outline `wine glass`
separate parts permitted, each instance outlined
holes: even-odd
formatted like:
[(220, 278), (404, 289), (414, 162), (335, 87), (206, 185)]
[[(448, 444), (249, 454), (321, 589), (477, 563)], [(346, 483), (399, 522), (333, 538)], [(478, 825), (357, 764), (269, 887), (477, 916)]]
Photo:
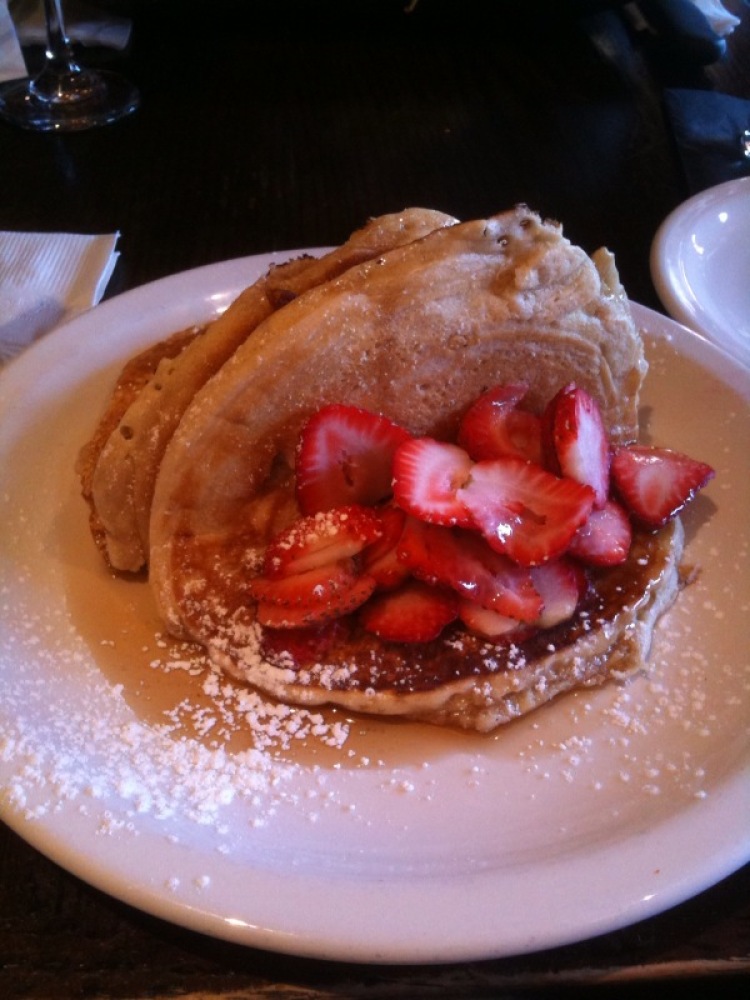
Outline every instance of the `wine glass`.
[(44, 0), (47, 37), (44, 66), (34, 78), (5, 86), (0, 92), (0, 117), (23, 128), (39, 131), (78, 131), (113, 122), (134, 111), (139, 105), (139, 92), (129, 81), (112, 72), (93, 70), (81, 66), (75, 59), (62, 12), (62, 0)]

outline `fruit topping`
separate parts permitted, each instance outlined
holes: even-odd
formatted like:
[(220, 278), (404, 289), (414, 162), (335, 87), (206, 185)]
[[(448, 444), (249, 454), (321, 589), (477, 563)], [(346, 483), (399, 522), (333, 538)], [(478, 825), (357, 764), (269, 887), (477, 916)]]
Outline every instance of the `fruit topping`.
[(564, 553), (573, 536), (590, 514), (594, 501), (594, 490), (573, 480), (557, 477), (536, 465), (517, 458), (506, 458), (476, 463), (465, 486), (458, 491), (458, 497), (470, 512), (474, 522), (492, 547), (522, 565), (533, 566)]
[(255, 577), (250, 583), (250, 592), (255, 599), (288, 607), (309, 607), (322, 604), (330, 600), (335, 600), (338, 594), (349, 589), (357, 576), (353, 560), (342, 560), (293, 574), (273, 578), (263, 575)]
[(368, 546), (362, 556), (362, 567), (364, 572), (375, 580), (379, 589), (390, 589), (405, 581), (410, 574), (408, 567), (398, 557), (398, 546), (404, 531), (408, 515), (402, 510), (390, 504), (378, 509), (378, 516), (380, 520), (381, 536), (378, 541)]
[(473, 465), (471, 458), (463, 449), (454, 444), (438, 441), (431, 438), (414, 438), (399, 447), (395, 454), (393, 464), (393, 490), (395, 502), (406, 511), (423, 520), (442, 525), (470, 525), (471, 518), (466, 509), (457, 497), (458, 491), (467, 481)]
[(572, 538), (568, 551), (572, 555), (586, 563), (597, 566), (611, 566), (620, 564), (626, 560), (632, 540), (632, 528), (628, 515), (621, 505), (613, 500), (608, 500), (602, 508), (592, 511), (587, 520)]
[(535, 630), (530, 626), (525, 626), (515, 619), (483, 607), (470, 600), (461, 600), (459, 604), (459, 617), (466, 628), (474, 634), (495, 642), (500, 641), (520, 641), (529, 635)]
[(393, 454), (399, 445), (410, 438), (409, 433), (385, 417), (353, 406), (333, 404), (324, 407), (310, 418), (301, 433), (296, 459), (296, 488), (298, 504), (304, 515), (350, 504), (374, 505), (390, 495)]
[(375, 595), (360, 611), (359, 618), (364, 628), (384, 640), (398, 642), (427, 642), (438, 637), (444, 628), (458, 616), (458, 597), (448, 590), (428, 585), (417, 580), (410, 580), (396, 590)]
[[(268, 626), (264, 629), (261, 642), (265, 654), (277, 657), (283, 655), (295, 662), (320, 662), (324, 660), (337, 643), (345, 639), (349, 631), (346, 618), (340, 617), (320, 624), (279, 627)], [(279, 616), (279, 609), (272, 609), (271, 614)]]
[(302, 517), (274, 538), (267, 547), (264, 559), (264, 574), (273, 578), (298, 573), (354, 556), (381, 537), (383, 530), (381, 519), (374, 509), (358, 505), (350, 505)]
[(588, 590), (590, 567), (608, 568), (625, 562), (631, 549), (633, 522), (655, 529), (665, 525), (715, 474), (710, 466), (668, 449), (630, 445), (612, 452), (595, 399), (571, 383), (559, 391), (540, 416), (522, 409), (527, 387), (513, 383), (488, 389), (465, 413), (455, 442), (414, 436), (382, 415), (340, 404), (326, 405), (303, 427), (296, 457), (296, 496), (301, 515), (267, 544), (261, 573), (249, 583), (249, 595), (257, 604), (257, 621), (275, 636), (270, 648), (324, 650), (336, 627), (357, 627), (394, 643), (429, 643), (454, 621), (475, 635), (495, 643), (521, 642), (537, 632), (551, 629), (574, 616)]
[(428, 583), (446, 586), (481, 606), (523, 621), (531, 621), (538, 617), (542, 609), (542, 601), (532, 582), (530, 571), (490, 548), (481, 536), (464, 529), (452, 529), (412, 519), (404, 532), (399, 547), (400, 558), (414, 576)]
[(531, 574), (534, 585), (542, 597), (543, 611), (535, 623), (541, 629), (550, 628), (570, 618), (576, 609), (587, 588), (586, 576), (580, 565), (565, 556), (531, 569)]
[(346, 594), (339, 594), (336, 600), (322, 602), (318, 605), (303, 607), (289, 607), (268, 601), (258, 601), (256, 615), (258, 622), (267, 628), (292, 630), (321, 624), (335, 620), (353, 612), (369, 598), (374, 588), (374, 580), (364, 577), (356, 581)]
[(476, 461), (513, 455), (541, 464), (541, 421), (538, 415), (518, 407), (528, 390), (527, 386), (521, 383), (500, 385), (486, 391), (468, 410), (462, 420), (458, 434), (458, 443)]
[(595, 495), (595, 507), (602, 507), (606, 502), (609, 492), (610, 447), (598, 405), (588, 393), (571, 383), (560, 390), (546, 408), (542, 420), (542, 438), (545, 461), (550, 471), (591, 487)]
[(656, 529), (663, 526), (682, 509), (715, 474), (713, 467), (673, 450), (646, 446), (633, 445), (620, 448), (614, 454), (612, 462), (612, 475), (617, 492), (633, 518), (648, 527)]
[(250, 582), (250, 595), (258, 602), (257, 617), (260, 623), (272, 627), (297, 627), (326, 621), (350, 613), (366, 601), (375, 589), (375, 581), (370, 577), (358, 574), (353, 560), (344, 560), (299, 573), (275, 579), (259, 576)]

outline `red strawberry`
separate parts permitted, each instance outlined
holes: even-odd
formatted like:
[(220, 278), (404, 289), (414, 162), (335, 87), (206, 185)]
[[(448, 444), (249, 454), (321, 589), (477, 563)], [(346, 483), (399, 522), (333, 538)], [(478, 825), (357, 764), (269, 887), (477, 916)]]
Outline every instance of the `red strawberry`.
[(426, 642), (438, 637), (445, 626), (458, 616), (458, 600), (455, 594), (447, 590), (430, 586), (416, 580), (410, 580), (397, 589), (376, 595), (361, 609), (359, 616), (363, 628), (385, 640), (397, 642)]
[(571, 479), (560, 479), (536, 465), (513, 457), (476, 463), (465, 486), (458, 490), (458, 498), (470, 512), (474, 521), (494, 550), (504, 553), (520, 565), (533, 566), (562, 554), (567, 548), (574, 534), (589, 516), (594, 502), (594, 490)]
[(572, 616), (585, 592), (587, 584), (586, 577), (581, 567), (571, 560), (562, 557), (531, 569), (532, 579), (544, 602), (544, 610), (535, 624), (540, 628), (545, 629), (567, 620)]
[(362, 554), (362, 564), (363, 572), (374, 578), (379, 588), (389, 589), (403, 582), (411, 573), (398, 556), (398, 544), (401, 538), (408, 515), (402, 510), (393, 506), (387, 506), (377, 511), (380, 519), (381, 535), (379, 539), (365, 549)]
[(351, 504), (373, 505), (390, 495), (393, 454), (397, 447), (410, 437), (409, 433), (385, 417), (356, 407), (340, 404), (332, 404), (322, 408), (307, 423), (301, 433), (296, 462), (296, 486), (298, 503), (303, 513), (307, 514)]
[(604, 566), (618, 565), (626, 560), (632, 540), (632, 527), (626, 511), (615, 501), (609, 499), (603, 507), (592, 512), (587, 520), (573, 537), (568, 550), (570, 554), (591, 565)]
[(524, 384), (503, 384), (487, 391), (471, 406), (462, 419), (458, 435), (458, 443), (476, 461), (512, 455), (538, 462), (541, 462), (541, 421), (539, 416), (517, 408), (529, 388)]
[(515, 619), (483, 607), (473, 601), (465, 599), (459, 602), (459, 616), (462, 622), (469, 631), (484, 638), (494, 641), (500, 639), (515, 641), (520, 641), (529, 636), (534, 630), (528, 626), (523, 625)]
[(411, 518), (399, 543), (399, 557), (416, 577), (428, 583), (446, 586), (479, 605), (516, 619), (531, 621), (539, 615), (543, 606), (539, 595), (533, 585), (530, 572), (494, 550), (475, 532), (428, 524)]
[(272, 580), (260, 576), (251, 582), (250, 593), (258, 603), (256, 613), (258, 621), (263, 625), (274, 628), (296, 628), (324, 622), (352, 612), (369, 598), (375, 587), (375, 582), (372, 578), (355, 574), (351, 560)]
[(457, 500), (457, 491), (468, 479), (472, 466), (472, 461), (466, 452), (456, 445), (427, 438), (416, 438), (403, 443), (395, 453), (393, 465), (393, 489), (395, 502), (406, 511), (423, 520), (444, 525), (468, 525), (471, 521), (462, 503)]
[(598, 405), (588, 393), (571, 383), (560, 390), (547, 407), (543, 416), (543, 442), (546, 464), (551, 471), (591, 487), (595, 493), (595, 507), (601, 507), (606, 502), (609, 492), (610, 447)]
[(301, 608), (288, 608), (278, 604), (264, 601), (260, 601), (256, 608), (256, 620), (266, 628), (282, 630), (306, 629), (315, 622), (315, 611), (311, 612), (307, 609)]
[(271, 578), (263, 575), (253, 578), (249, 584), (249, 592), (254, 600), (277, 604), (282, 606), (303, 608), (317, 606), (337, 599), (339, 595), (349, 590), (358, 577), (353, 560), (348, 559), (326, 564), (299, 573)]
[(619, 448), (615, 453), (612, 463), (612, 477), (620, 497), (634, 518), (648, 527), (655, 529), (662, 527), (684, 507), (716, 474), (712, 467), (673, 450), (646, 446), (631, 445)]
[(354, 556), (381, 537), (383, 531), (379, 516), (374, 510), (357, 505), (350, 505), (302, 517), (274, 538), (267, 547), (264, 559), (264, 574), (269, 577), (288, 576)]
[[(292, 628), (267, 625), (261, 638), (262, 653), (264, 657), (278, 658), (283, 655), (285, 662), (292, 661), (295, 666), (299, 667), (322, 661), (337, 644), (348, 637), (349, 631), (343, 617), (326, 622), (307, 626), (303, 625)], [(261, 613), (270, 615), (271, 620), (280, 620), (286, 612), (277, 605), (264, 605)]]

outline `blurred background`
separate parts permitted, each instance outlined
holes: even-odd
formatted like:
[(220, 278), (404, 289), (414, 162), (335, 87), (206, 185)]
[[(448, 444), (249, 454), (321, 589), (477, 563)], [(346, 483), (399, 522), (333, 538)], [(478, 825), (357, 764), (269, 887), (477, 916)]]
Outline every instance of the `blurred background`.
[[(370, 216), (418, 203), (465, 217), (493, 213), (521, 200), (564, 223), (569, 236), (591, 250), (605, 242), (614, 250), (631, 296), (646, 304), (657, 304), (643, 253), (664, 215), (690, 193), (669, 128), (665, 128), (664, 90), (672, 87), (712, 88), (747, 96), (748, 75), (727, 79), (726, 41), (715, 35), (678, 30), (666, 0), (628, 4), (596, 0), (259, 0), (89, 0), (83, 9), (131, 22), (123, 51), (93, 45), (80, 50), (88, 62), (121, 70), (140, 88), (143, 103), (131, 120), (77, 135), (30, 135), (0, 124), (0, 225), (5, 228), (122, 233), (122, 256), (109, 293), (185, 268), (246, 253), (336, 243)], [(44, 53), (38, 45), (25, 51), (32, 70)], [(69, 0), (70, 34), (81, 6)], [(742, 13), (745, 0), (728, 0), (726, 7)], [(747, 35), (749, 17), (729, 39)], [(30, 2), (11, 0), (11, 14)]]

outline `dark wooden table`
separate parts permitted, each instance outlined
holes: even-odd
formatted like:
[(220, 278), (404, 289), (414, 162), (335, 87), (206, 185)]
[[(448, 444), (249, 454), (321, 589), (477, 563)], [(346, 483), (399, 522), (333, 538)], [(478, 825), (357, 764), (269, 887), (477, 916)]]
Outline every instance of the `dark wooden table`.
[[(108, 4), (134, 18), (132, 45), (124, 55), (89, 50), (85, 58), (127, 73), (142, 91), (142, 107), (133, 117), (109, 128), (73, 135), (35, 135), (0, 124), (0, 229), (121, 232), (121, 255), (109, 295), (190, 267), (256, 252), (336, 243), (372, 215), (421, 203), (468, 219), (523, 202), (564, 222), (567, 234), (590, 251), (605, 243), (615, 252), (625, 285), (636, 301), (660, 309), (647, 267), (650, 242), (662, 219), (689, 193), (662, 106), (664, 87), (699, 87), (750, 98), (750, 13), (739, 0), (727, 4), (746, 16), (730, 40), (725, 58), (705, 67), (683, 61), (667, 39), (635, 30), (632, 21), (604, 3), (487, 4), (468, 0), (421, 0), (410, 13), (405, 0), (186, 3), (175, 0)], [(530, 956), (439, 968), (354, 967), (279, 956), (211, 940), (143, 915), (88, 887), (41, 856), (5, 827), (0, 827), (0, 994), (4, 997), (343, 997), (486, 997), (592, 993), (684, 996), (689, 985), (722, 997), (740, 995), (750, 973), (750, 869), (745, 868), (700, 896), (658, 917), (591, 941)]]

